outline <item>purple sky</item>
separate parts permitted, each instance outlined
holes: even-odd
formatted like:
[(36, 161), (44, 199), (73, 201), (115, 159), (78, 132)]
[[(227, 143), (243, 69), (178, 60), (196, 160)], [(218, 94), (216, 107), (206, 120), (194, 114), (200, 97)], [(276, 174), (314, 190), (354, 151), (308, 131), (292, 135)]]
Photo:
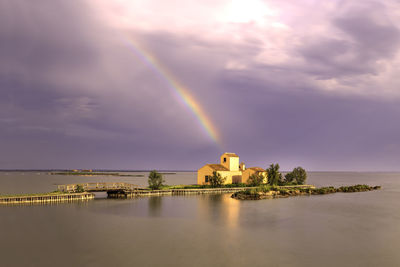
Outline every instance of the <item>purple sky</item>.
[[(358, 170), (363, 171), (400, 170), (400, 54), (400, 6), (397, 0), (196, 0), (76, 0), (0, 0), (0, 169), (26, 168), (177, 169), (191, 170), (217, 161), (222, 151), (236, 152), (247, 165), (265, 167), (276, 161), (286, 170), (300, 165), (309, 170)], [(219, 142), (215, 142), (205, 133), (193, 113), (173, 94), (165, 81), (137, 56), (131, 39), (147, 49), (188, 91), (210, 118), (219, 134)]]

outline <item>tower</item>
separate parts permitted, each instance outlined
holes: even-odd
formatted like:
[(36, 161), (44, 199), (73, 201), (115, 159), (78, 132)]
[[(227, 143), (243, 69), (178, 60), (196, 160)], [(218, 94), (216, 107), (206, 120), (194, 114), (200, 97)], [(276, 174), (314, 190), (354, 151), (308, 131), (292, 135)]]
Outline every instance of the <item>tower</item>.
[(222, 165), (230, 171), (239, 171), (239, 156), (234, 153), (229, 153), (225, 152), (221, 157), (221, 165)]

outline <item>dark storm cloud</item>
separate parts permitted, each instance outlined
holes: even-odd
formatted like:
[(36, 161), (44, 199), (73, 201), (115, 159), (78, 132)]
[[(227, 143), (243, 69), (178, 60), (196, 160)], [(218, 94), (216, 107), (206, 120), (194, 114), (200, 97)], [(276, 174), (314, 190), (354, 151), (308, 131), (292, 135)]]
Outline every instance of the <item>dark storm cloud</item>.
[[(361, 77), (380, 77), (386, 70), (379, 67), (384, 63), (389, 66), (398, 51), (400, 37), (396, 24), (384, 18), (389, 10), (384, 4), (336, 5), (335, 10), (323, 19), (328, 26), (325, 32), (295, 36), (300, 43), (290, 44), (290, 34), (260, 30), (250, 23), (227, 25), (234, 32), (222, 38), (205, 37), (202, 32), (183, 33), (173, 30), (124, 30), (122, 35), (100, 23), (91, 7), (75, 1), (28, 1), (2, 1), (0, 13), (0, 126), (1, 168), (53, 168), (196, 169), (203, 163), (216, 161), (222, 149), (238, 153), (247, 164), (264, 167), (273, 162), (279, 162), (285, 170), (300, 164), (309, 169), (328, 170), (353, 169), (397, 169), (400, 129), (396, 120), (400, 114), (396, 98), (390, 101), (386, 97), (374, 98), (357, 94), (345, 94), (334, 86), (328, 90), (323, 82), (330, 79), (352, 91), (368, 90), (377, 84), (385, 86), (385, 82), (368, 85)], [(177, 80), (183, 84), (209, 116), (220, 133), (221, 149), (205, 135), (195, 117), (175, 95), (164, 79), (136, 56), (127, 36), (134, 37), (154, 55)], [(265, 47), (276, 41), (280, 46), (264, 58)]]
[(0, 55), (2, 59), (1, 69), (3, 75), (11, 74), (9, 77), (13, 75), (23, 75), (13, 77), (22, 80), (36, 79), (35, 75), (46, 75), (45, 71), (50, 71), (55, 68), (63, 68), (64, 72), (71, 68), (76, 68), (83, 69), (89, 65), (94, 63), (98, 57), (98, 50), (90, 40), (94, 36), (93, 32), (96, 28), (91, 26), (85, 18), (87, 13), (87, 7), (81, 3), (64, 1), (50, 1), (42, 0), (30, 3), (26, 1), (18, 1), (3, 1), (0, 13)]
[(82, 167), (86, 164), (100, 168), (112, 164), (121, 168), (128, 168), (134, 160), (130, 158), (122, 159), (133, 153), (138, 157), (146, 157), (146, 150), (163, 149), (158, 155), (166, 155), (172, 148), (181, 149), (182, 137), (192, 136), (191, 142), (196, 142), (196, 133), (200, 130), (190, 114), (180, 116), (181, 120), (173, 119), (186, 108), (176, 103), (163, 80), (158, 79), (127, 47), (116, 44), (105, 46), (116, 35), (106, 36), (111, 33), (96, 26), (96, 22), (90, 18), (90, 12), (85, 5), (66, 1), (40, 1), (27, 3), (26, 1), (8, 1), (3, 3), (0, 12), (0, 54), (2, 59), (0, 63), (0, 132), (2, 152), (1, 157), (7, 162), (15, 162), (2, 168), (62, 166), (72, 167), (78, 165)]

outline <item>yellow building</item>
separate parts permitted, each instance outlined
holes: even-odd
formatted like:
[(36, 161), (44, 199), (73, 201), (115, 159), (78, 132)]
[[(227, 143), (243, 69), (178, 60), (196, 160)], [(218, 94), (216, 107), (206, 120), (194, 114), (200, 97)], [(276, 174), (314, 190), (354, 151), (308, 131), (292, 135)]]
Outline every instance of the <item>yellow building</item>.
[(265, 170), (259, 167), (253, 167), (245, 169), (242, 173), (242, 183), (247, 183), (250, 176), (254, 174), (258, 175), (262, 175), (264, 177), (263, 179), (263, 183), (267, 183), (268, 180), (267, 173)]
[[(239, 164), (239, 156), (234, 153), (224, 153), (220, 158), (220, 164), (207, 164), (198, 170), (197, 181), (198, 184), (209, 184), (209, 179), (213, 174), (214, 170), (215, 171), (225, 178), (225, 184), (238, 183), (243, 183), (247, 182), (249, 176), (254, 173), (258, 173), (262, 170), (266, 174), (265, 170), (258, 167), (252, 168), (248, 168), (251, 170), (247, 171), (246, 170), (244, 162)], [(245, 174), (247, 178), (245, 182), (243, 179), (243, 174)]]

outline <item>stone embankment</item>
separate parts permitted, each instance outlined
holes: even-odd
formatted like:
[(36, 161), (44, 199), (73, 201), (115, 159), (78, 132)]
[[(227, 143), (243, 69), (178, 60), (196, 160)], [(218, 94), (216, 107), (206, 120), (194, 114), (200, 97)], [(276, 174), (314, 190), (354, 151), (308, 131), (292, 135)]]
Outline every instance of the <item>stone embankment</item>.
[(255, 189), (247, 189), (233, 194), (232, 197), (233, 198), (241, 200), (255, 200), (277, 198), (284, 198), (292, 196), (313, 195), (321, 195), (326, 194), (337, 193), (341, 192), (344, 193), (359, 192), (363, 192), (381, 189), (381, 186), (355, 185), (353, 186), (344, 186), (337, 188), (333, 187), (311, 188), (298, 188), (268, 187), (259, 187)]

